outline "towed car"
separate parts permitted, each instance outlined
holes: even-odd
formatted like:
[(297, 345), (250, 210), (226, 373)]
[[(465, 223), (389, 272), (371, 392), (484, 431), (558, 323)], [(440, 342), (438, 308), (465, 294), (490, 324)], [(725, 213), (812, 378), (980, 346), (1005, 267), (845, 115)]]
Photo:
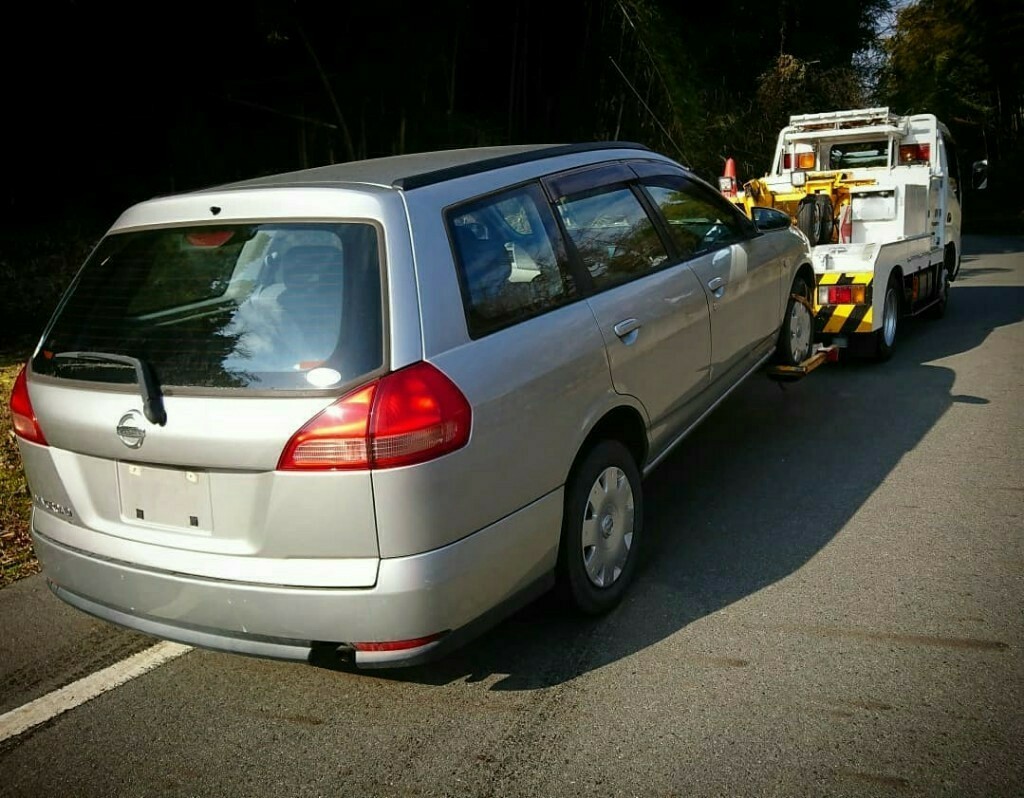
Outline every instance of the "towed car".
[(10, 405), (33, 500), (32, 535), (47, 579), (56, 596), (92, 615), (159, 637), (225, 651), (300, 660), (325, 650), (362, 668), (409, 664), (439, 655), (556, 584), (581, 611), (600, 614), (616, 606), (633, 578), (644, 542), (643, 479), (726, 395), (770, 357), (797, 363), (811, 352), (810, 261), (806, 238), (767, 211), (754, 223), (708, 185), (672, 160), (636, 144), (611, 143), (440, 151), (328, 166), (142, 202), (123, 213), (74, 278), (15, 386)]

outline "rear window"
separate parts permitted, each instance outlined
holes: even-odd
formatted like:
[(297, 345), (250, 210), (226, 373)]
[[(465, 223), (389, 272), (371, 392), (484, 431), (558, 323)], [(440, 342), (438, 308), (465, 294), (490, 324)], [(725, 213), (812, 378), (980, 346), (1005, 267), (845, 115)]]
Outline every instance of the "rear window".
[(111, 235), (102, 242), (76, 278), (32, 362), (35, 372), (64, 378), (127, 384), (136, 382), (133, 367), (92, 357), (68, 357), (69, 352), (120, 354), (143, 360), (163, 387), (311, 390), (340, 386), (383, 366), (381, 261), (376, 227), (356, 222), (337, 224), (259, 224), (164, 229)]
[(830, 165), (832, 169), (879, 167), (887, 167), (889, 163), (889, 144), (887, 139), (875, 141), (831, 144), (829, 153)]

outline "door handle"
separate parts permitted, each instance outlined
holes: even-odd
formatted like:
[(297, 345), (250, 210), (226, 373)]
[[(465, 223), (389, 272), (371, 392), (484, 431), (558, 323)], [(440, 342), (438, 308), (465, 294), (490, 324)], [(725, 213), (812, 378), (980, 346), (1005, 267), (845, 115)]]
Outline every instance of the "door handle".
[(637, 331), (641, 328), (642, 324), (635, 317), (621, 321), (613, 326), (613, 330), (615, 334), (627, 344), (631, 344), (635, 340)]
[(712, 292), (716, 298), (720, 299), (724, 293), (726, 284), (724, 279), (721, 277), (715, 277), (708, 282), (708, 287)]

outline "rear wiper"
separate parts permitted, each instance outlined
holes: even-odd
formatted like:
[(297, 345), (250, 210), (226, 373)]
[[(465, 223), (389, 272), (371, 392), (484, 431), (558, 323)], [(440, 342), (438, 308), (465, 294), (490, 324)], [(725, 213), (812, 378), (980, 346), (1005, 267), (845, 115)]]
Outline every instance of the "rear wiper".
[(150, 366), (140, 359), (123, 355), (91, 351), (70, 351), (54, 354), (52, 359), (75, 359), (117, 363), (133, 367), (135, 371), (143, 401), (143, 411), (146, 418), (152, 423), (162, 426), (166, 423), (167, 418), (163, 403), (162, 395), (159, 384)]

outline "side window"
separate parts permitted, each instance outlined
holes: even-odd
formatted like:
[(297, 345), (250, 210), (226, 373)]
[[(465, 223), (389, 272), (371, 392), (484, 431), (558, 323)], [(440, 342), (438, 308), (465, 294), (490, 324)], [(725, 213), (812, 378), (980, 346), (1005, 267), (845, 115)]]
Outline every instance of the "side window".
[(563, 198), (556, 204), (565, 228), (598, 290), (633, 279), (656, 268), (668, 259), (668, 255), (652, 222), (635, 194), (628, 187), (604, 188)]
[(645, 188), (664, 216), (679, 256), (684, 259), (746, 238), (750, 231), (727, 201), (709, 195), (683, 179), (672, 177), (659, 177), (644, 180)]
[(530, 184), (457, 207), (446, 213), (449, 235), (453, 244), (470, 334), (475, 338), (564, 304), (576, 296), (575, 286), (562, 258), (558, 257), (559, 241), (556, 222), (539, 184)]

